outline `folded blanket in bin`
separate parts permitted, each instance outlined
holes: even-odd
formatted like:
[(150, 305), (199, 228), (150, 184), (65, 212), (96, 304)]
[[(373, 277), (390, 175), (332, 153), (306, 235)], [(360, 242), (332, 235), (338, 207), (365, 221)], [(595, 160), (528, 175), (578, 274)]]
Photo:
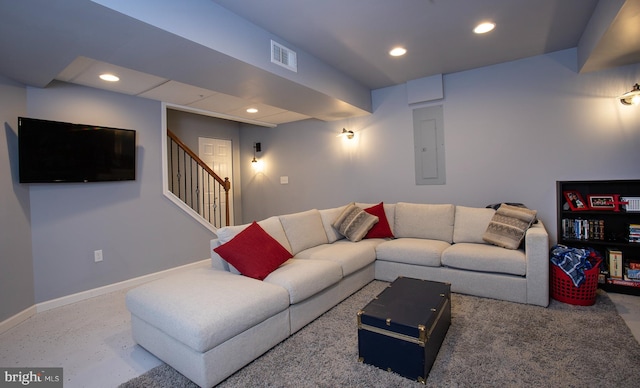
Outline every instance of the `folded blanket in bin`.
[(585, 282), (585, 276), (584, 271), (593, 268), (593, 264), (588, 259), (589, 257), (597, 255), (596, 252), (591, 249), (570, 248), (563, 245), (557, 245), (552, 248), (551, 257), (551, 262), (561, 268), (571, 279), (574, 285), (578, 287)]

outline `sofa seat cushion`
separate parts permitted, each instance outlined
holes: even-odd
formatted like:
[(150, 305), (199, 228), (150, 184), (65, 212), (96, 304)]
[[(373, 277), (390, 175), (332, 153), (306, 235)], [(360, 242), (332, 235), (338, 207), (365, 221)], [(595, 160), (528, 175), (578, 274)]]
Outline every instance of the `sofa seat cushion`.
[(442, 257), (442, 265), (448, 267), (475, 271), (510, 274), (520, 276), (526, 275), (526, 260), (524, 251), (520, 250), (511, 250), (487, 244), (464, 243), (454, 244), (443, 252)]
[(449, 243), (443, 241), (417, 238), (401, 238), (399, 239), (385, 241), (379, 244), (376, 248), (377, 259), (379, 260), (426, 266), (437, 267), (441, 266), (441, 256), (443, 252), (450, 247)]
[(289, 304), (289, 296), (286, 290), (280, 286), (223, 271), (219, 271), (211, 268), (198, 268), (150, 282), (133, 289), (126, 294), (126, 303), (129, 311), (134, 315), (198, 352), (205, 352), (288, 308)]
[(345, 277), (361, 269), (374, 262), (376, 258), (375, 246), (385, 240), (379, 239), (373, 240), (363, 240), (354, 243), (348, 240), (340, 240), (332, 244), (325, 244), (302, 251), (295, 256), (296, 259), (324, 260), (333, 262), (341, 266), (342, 270), (342, 275)]
[(286, 262), (264, 279), (265, 282), (280, 286), (287, 290), (290, 304), (299, 303), (342, 280), (342, 268), (337, 264), (329, 261), (321, 260), (303, 260), (294, 258)]

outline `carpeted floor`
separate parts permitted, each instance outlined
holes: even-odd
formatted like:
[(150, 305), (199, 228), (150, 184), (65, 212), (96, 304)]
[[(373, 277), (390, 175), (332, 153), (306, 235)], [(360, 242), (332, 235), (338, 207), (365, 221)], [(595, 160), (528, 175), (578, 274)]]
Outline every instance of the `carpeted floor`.
[[(596, 305), (587, 307), (567, 305), (553, 300), (548, 308), (538, 307), (456, 294), (452, 294), (452, 324), (427, 381), (428, 387), (476, 387), (480, 386), (531, 387), (597, 387), (601, 386), (624, 387), (637, 387), (640, 381), (640, 347), (607, 295), (599, 289)], [(352, 296), (220, 384), (219, 388), (255, 387), (419, 387), (423, 385), (371, 366), (358, 362), (356, 312), (386, 287), (387, 283), (374, 281)], [(154, 387), (196, 387), (190, 381), (168, 366), (162, 365), (122, 385), (121, 388)]]

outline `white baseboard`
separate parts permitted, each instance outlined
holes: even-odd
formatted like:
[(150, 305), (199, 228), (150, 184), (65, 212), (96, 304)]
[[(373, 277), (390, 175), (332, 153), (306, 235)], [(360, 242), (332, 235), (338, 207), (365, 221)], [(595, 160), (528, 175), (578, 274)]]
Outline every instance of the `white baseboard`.
[(45, 311), (84, 300), (135, 286), (179, 272), (200, 267), (211, 267), (211, 259), (204, 260), (169, 269), (101, 287), (39, 303), (26, 309), (19, 313), (1, 322), (0, 323), (0, 334), (19, 324), (37, 313)]
[(0, 334), (1, 334), (10, 329), (18, 325), (35, 314), (36, 312), (36, 306), (34, 305), (30, 307), (1, 322), (0, 323)]

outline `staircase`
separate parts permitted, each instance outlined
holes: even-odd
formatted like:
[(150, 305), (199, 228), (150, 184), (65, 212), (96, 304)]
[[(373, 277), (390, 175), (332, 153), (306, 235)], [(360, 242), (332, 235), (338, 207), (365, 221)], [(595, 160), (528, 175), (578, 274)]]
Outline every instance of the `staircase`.
[(228, 176), (222, 179), (173, 133), (167, 128), (168, 189), (185, 204), (193, 210), (204, 220), (216, 228), (230, 225), (229, 193), (231, 186)]

